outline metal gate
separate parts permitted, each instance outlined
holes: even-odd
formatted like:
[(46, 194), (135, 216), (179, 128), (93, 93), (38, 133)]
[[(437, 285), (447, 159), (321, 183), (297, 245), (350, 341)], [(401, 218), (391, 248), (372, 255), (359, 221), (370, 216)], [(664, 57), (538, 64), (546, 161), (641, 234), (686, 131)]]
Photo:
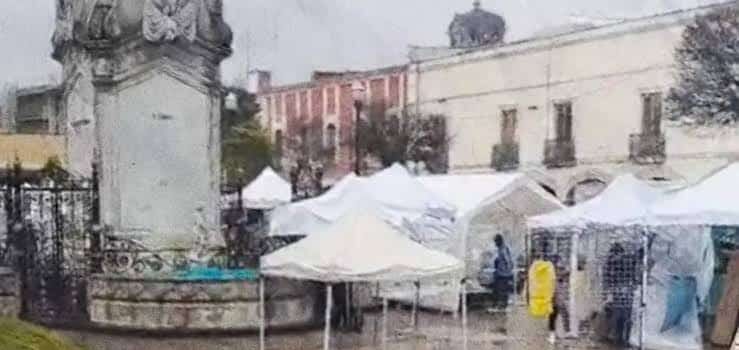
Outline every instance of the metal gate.
[(20, 175), (21, 171), (17, 166), (9, 177), (4, 190), (3, 212), (6, 224), (5, 261), (19, 272), (21, 283), (21, 295), (22, 299), (21, 316), (26, 320), (50, 326), (74, 326), (86, 324), (89, 320), (86, 301), (86, 281), (91, 274), (99, 271), (100, 238), (97, 181), (97, 171), (93, 171), (93, 181), (58, 184), (52, 183), (43, 187), (23, 184)]

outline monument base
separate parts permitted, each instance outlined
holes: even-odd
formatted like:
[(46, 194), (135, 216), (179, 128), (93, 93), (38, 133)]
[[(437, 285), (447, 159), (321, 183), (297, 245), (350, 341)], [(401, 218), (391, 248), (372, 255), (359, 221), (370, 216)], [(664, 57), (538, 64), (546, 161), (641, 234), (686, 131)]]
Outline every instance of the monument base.
[(0, 317), (9, 317), (16, 318), (20, 313), (21, 304), (20, 297), (20, 282), (18, 278), (18, 275), (11, 270), (6, 268), (0, 268)]
[[(197, 281), (172, 278), (151, 278), (96, 275), (91, 280), (88, 293), (91, 322), (98, 327), (135, 331), (214, 332), (257, 332), (260, 326), (259, 307), (259, 282), (243, 280), (223, 281)], [(319, 289), (306, 283), (278, 280), (271, 280), (266, 283), (266, 315), (267, 325), (271, 329), (312, 327), (320, 323), (320, 311), (317, 305)]]

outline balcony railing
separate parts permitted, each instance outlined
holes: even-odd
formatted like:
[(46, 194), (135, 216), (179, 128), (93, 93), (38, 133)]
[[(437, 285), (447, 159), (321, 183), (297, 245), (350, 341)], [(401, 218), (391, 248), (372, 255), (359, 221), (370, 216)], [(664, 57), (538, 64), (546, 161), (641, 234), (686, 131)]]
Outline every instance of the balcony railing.
[(517, 169), (519, 166), (519, 143), (502, 143), (493, 146), (492, 159), (491, 167), (499, 171), (508, 171)]
[(547, 140), (545, 144), (544, 165), (549, 168), (557, 168), (572, 167), (576, 165), (575, 145), (574, 140), (568, 139), (561, 140), (557, 139), (553, 140)]
[(629, 145), (630, 149), (630, 160), (637, 164), (663, 164), (666, 160), (666, 141), (663, 134), (656, 134), (652, 135), (648, 134), (632, 134), (630, 137), (630, 141)]

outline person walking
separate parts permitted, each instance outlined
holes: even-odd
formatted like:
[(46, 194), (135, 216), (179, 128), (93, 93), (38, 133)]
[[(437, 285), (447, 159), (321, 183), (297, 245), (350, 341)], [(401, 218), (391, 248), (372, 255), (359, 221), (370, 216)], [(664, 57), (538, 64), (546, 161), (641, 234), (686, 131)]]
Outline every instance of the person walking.
[(568, 306), (569, 272), (567, 268), (563, 263), (559, 255), (552, 255), (551, 262), (555, 268), (555, 285), (552, 303), (553, 308), (552, 312), (549, 316), (549, 336), (548, 340), (551, 344), (555, 344), (557, 340), (557, 320), (561, 319), (563, 329), (566, 334), (565, 338), (570, 338), (574, 337), (570, 328), (570, 314)]

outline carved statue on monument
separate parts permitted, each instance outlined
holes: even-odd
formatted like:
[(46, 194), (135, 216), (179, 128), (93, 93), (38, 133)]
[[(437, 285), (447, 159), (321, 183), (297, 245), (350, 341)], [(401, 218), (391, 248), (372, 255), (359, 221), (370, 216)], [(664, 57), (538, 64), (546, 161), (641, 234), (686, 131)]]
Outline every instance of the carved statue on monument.
[(65, 42), (72, 40), (73, 36), (73, 0), (56, 0), (56, 27), (52, 39), (52, 43), (56, 46), (61, 45)]
[(192, 0), (146, 0), (144, 5), (143, 22), (143, 34), (146, 39), (151, 42), (170, 42), (176, 39), (181, 38), (191, 42), (195, 40), (197, 33), (197, 20), (198, 10), (197, 3)]
[(223, 17), (223, 4), (222, 0), (203, 0), (204, 7), (201, 11), (198, 25), (201, 36), (210, 42), (220, 43), (229, 45), (232, 42), (233, 34), (230, 28), (226, 23)]
[(218, 228), (210, 227), (205, 220), (204, 207), (197, 208), (195, 215), (195, 224), (193, 229), (195, 234), (195, 243), (193, 246), (189, 259), (196, 264), (202, 266), (206, 265), (212, 259), (215, 254), (215, 250), (225, 246), (225, 242)]
[(96, 40), (102, 40), (111, 39), (120, 35), (120, 28), (118, 24), (116, 12), (114, 10), (117, 0), (95, 0), (92, 8), (92, 12), (87, 22), (88, 34), (89, 39)]

